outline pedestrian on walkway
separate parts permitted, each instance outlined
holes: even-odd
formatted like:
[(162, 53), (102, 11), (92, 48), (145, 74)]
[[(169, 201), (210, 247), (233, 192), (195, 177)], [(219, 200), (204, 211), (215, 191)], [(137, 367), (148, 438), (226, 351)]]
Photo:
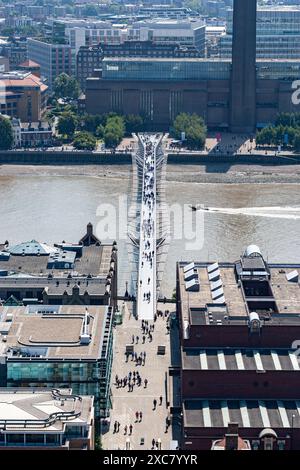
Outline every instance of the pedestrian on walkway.
[(161, 395), (159, 399), (160, 400), (159, 405), (161, 406), (163, 401), (163, 397)]
[(132, 344), (134, 344), (135, 340), (135, 338), (133, 334), (132, 336)]
[(127, 429), (128, 429), (127, 425), (125, 425), (124, 430), (124, 435), (128, 434), (127, 433)]
[(114, 424), (114, 429), (113, 433), (115, 434), (117, 431), (117, 421), (115, 421)]
[(139, 422), (142, 422), (142, 416), (143, 418), (142, 410), (139, 414)]
[(139, 340), (139, 336), (136, 336), (136, 344), (138, 344)]
[(132, 434), (133, 427), (131, 423), (129, 427), (129, 429), (130, 433), (129, 431), (129, 435), (133, 435)]
[(136, 418), (136, 422), (138, 422), (139, 418), (139, 413), (137, 410), (135, 414)]
[(157, 400), (155, 398), (153, 401), (153, 412), (156, 408), (157, 404)]
[(146, 338), (144, 334), (142, 338), (143, 344), (145, 344), (145, 340)]
[(152, 451), (154, 448), (155, 444), (155, 440), (153, 437), (152, 442)]
[(147, 388), (148, 381), (146, 378), (144, 381), (144, 388)]

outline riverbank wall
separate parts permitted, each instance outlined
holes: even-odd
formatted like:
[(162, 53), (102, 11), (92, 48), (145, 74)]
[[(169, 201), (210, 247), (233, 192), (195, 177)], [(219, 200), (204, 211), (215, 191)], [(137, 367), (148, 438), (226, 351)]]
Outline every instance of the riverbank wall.
[[(131, 165), (132, 161), (131, 154), (118, 152), (112, 153), (102, 153), (69, 151), (35, 151), (0, 151), (0, 165), (56, 165), (54, 166), (63, 165)], [(221, 155), (197, 153), (188, 153), (181, 152), (177, 153), (168, 153), (168, 164), (191, 165), (215, 163), (242, 164), (249, 165), (253, 164), (270, 165), (300, 165), (300, 154), (287, 154), (276, 156), (257, 154)]]

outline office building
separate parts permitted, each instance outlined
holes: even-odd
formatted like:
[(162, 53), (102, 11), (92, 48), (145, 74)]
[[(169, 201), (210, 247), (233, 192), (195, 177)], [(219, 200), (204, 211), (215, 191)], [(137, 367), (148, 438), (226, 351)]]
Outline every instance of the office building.
[(41, 388), (37, 389), (33, 388), (0, 388), (0, 421), (1, 425), (0, 442), (0, 450), (21, 450), (25, 449), (38, 450), (94, 450), (94, 397), (73, 395), (71, 389), (56, 389), (50, 390)]
[(9, 66), (10, 70), (16, 70), (19, 64), (20, 64), (27, 60), (28, 56), (27, 55), (27, 39), (21, 38), (15, 38), (0, 45), (1, 53), (4, 57), (8, 58), (9, 62)]
[[(281, 5), (279, 6), (273, 6), (259, 7), (257, 13), (257, 35), (256, 50), (258, 58), (283, 59), (300, 59), (300, 5), (287, 6)], [(220, 57), (225, 58), (230, 58), (232, 51), (233, 23), (233, 11), (229, 9), (227, 20), (227, 33), (220, 38)]]
[(112, 359), (113, 331), (113, 311), (111, 307), (105, 306), (93, 306), (85, 307), (76, 305), (66, 306), (31, 305), (26, 307), (0, 307), (0, 387), (42, 387), (51, 389), (71, 388), (74, 395), (85, 395), (94, 396), (95, 415), (97, 419), (108, 415), (111, 406), (110, 399), (110, 382)]
[(47, 80), (46, 82), (49, 88), (49, 92), (53, 92), (54, 81), (61, 73), (65, 73), (71, 76), (74, 71), (74, 68), (72, 62), (72, 54), (70, 45), (66, 44), (60, 44), (52, 43), (51, 40), (30, 38), (28, 40), (28, 58), (33, 61), (39, 64), (41, 69), (41, 76)]
[(16, 117), (20, 119), (24, 122), (31, 122), (41, 120), (42, 116), (46, 109), (48, 91), (48, 87), (43, 83), (39, 77), (29, 72), (15, 71), (15, 72), (0, 73), (1, 87), (1, 106), (0, 104), (1, 113), (11, 117)]
[[(235, 263), (206, 262), (181, 262), (177, 264), (177, 312), (180, 330), (181, 356), (180, 380), (182, 421), (182, 449), (209, 450), (215, 445), (224, 446), (224, 435), (233, 434), (236, 443), (238, 438), (248, 442), (252, 450), (287, 450), (300, 448), (300, 430), (299, 389), (297, 385), (299, 379), (300, 365), (295, 342), (300, 333), (300, 301), (299, 282), (300, 264), (274, 264), (268, 263), (257, 246), (251, 244)], [(228, 432), (228, 426), (235, 424), (235, 432)]]
[(0, 296), (2, 303), (17, 305), (37, 304), (64, 305), (109, 305), (116, 309), (117, 303), (117, 251), (116, 244), (102, 244), (93, 233), (92, 224), (88, 224), (86, 234), (77, 244), (65, 243), (58, 243), (52, 246), (34, 240), (11, 246), (7, 243), (1, 246), (0, 259)]
[[(50, 19), (47, 23), (48, 27), (54, 32), (58, 30), (59, 25), (63, 25), (64, 29), (65, 39), (71, 46), (73, 50), (77, 53), (81, 46), (91, 46), (99, 44), (121, 44), (125, 41), (149, 41), (160, 44), (178, 44), (186, 46), (195, 46), (198, 50), (202, 58), (205, 54), (205, 25), (201, 20), (187, 17), (182, 19), (155, 18), (133, 21), (128, 18), (128, 21), (117, 23), (111, 19), (106, 21), (91, 19), (87, 20), (77, 19)], [(60, 35), (62, 35), (63, 28), (61, 26), (60, 31)]]

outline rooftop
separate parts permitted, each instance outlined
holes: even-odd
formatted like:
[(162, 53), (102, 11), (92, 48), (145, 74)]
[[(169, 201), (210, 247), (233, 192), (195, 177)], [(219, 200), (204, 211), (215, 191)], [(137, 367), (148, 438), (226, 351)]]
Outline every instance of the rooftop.
[(41, 92), (49, 88), (44, 84), (40, 78), (30, 72), (13, 71), (11, 72), (5, 72), (0, 74), (0, 79), (4, 83), (6, 87), (28, 87), (41, 88)]
[(49, 432), (53, 432), (64, 431), (67, 420), (78, 425), (89, 425), (92, 419), (93, 401), (93, 397), (89, 396), (74, 396), (71, 389), (56, 390), (42, 389), (22, 389), (0, 388), (0, 424), (5, 424), (5, 431), (25, 431), (29, 432), (41, 430)]
[[(29, 242), (6, 249), (6, 251), (10, 250), (10, 257), (3, 261), (0, 255), (0, 270), (4, 270), (12, 274), (24, 273), (36, 276), (46, 276), (51, 273), (57, 277), (66, 277), (69, 273), (75, 276), (82, 275), (88, 275), (97, 276), (101, 275), (106, 276), (109, 272), (112, 249), (112, 245), (95, 245), (82, 247), (82, 256), (75, 259), (74, 268), (68, 263), (59, 269), (49, 268), (49, 254), (58, 252), (56, 248), (45, 244), (41, 244), (37, 242)], [(23, 248), (25, 251), (25, 255), (23, 255)]]
[(182, 366), (184, 370), (226, 370), (230, 371), (243, 370), (288, 371), (299, 371), (300, 368), (297, 356), (294, 350), (284, 349), (236, 349), (230, 348), (222, 349), (190, 349), (182, 352)]
[(299, 401), (287, 400), (225, 400), (200, 400), (186, 400), (183, 404), (183, 410), (185, 427), (227, 428), (230, 422), (238, 423), (239, 428), (271, 428), (275, 430), (282, 428), (300, 428), (300, 414)]
[[(60, 306), (33, 305), (25, 307), (0, 307), (0, 328), (2, 335), (0, 343), (0, 355), (5, 356), (11, 361), (23, 361), (59, 359), (70, 360), (87, 359), (96, 360), (101, 357), (107, 319), (110, 317), (110, 309), (105, 306), (89, 306), (87, 311), (84, 306)], [(89, 342), (82, 342), (81, 337), (86, 320), (88, 326), (87, 330), (90, 338)], [(6, 337), (4, 342), (2, 336)]]
[(180, 298), (183, 320), (192, 325), (207, 325), (217, 326), (221, 324), (243, 323), (248, 322), (251, 313), (256, 312), (264, 324), (300, 323), (300, 287), (299, 282), (300, 264), (268, 264), (260, 253), (251, 253), (252, 248), (259, 250), (258, 246), (249, 246), (250, 252), (244, 254), (236, 263), (182, 262), (178, 263), (178, 277), (180, 293)]

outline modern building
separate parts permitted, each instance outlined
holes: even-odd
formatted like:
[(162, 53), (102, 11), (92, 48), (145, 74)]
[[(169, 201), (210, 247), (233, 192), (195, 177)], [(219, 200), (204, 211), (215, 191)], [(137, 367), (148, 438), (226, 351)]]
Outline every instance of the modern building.
[[(273, 6), (259, 7), (257, 13), (257, 31), (256, 52), (258, 58), (283, 59), (300, 59), (300, 5), (287, 6), (283, 5), (279, 6)], [(227, 33), (220, 38), (220, 57), (225, 58), (230, 58), (232, 51), (233, 27), (233, 11), (229, 9), (227, 20)]]
[(10, 117), (16, 117), (25, 122), (32, 122), (41, 120), (42, 116), (46, 109), (48, 88), (41, 80), (39, 77), (29, 72), (16, 71), (14, 72), (0, 73), (1, 86), (0, 95), (0, 103), (1, 114), (5, 114)]
[(193, 46), (182, 46), (179, 44), (173, 44), (163, 43), (159, 44), (152, 41), (126, 41), (121, 44), (100, 44), (96, 46), (81, 46), (77, 55), (77, 62), (76, 66), (77, 76), (82, 90), (85, 90), (86, 82), (87, 78), (95, 76), (95, 70), (98, 75), (102, 68), (102, 62), (103, 58), (116, 57), (147, 57), (192, 58), (200, 57), (199, 51)]
[[(125, 41), (131, 40), (136, 41), (151, 41), (155, 43), (174, 44), (178, 44), (188, 46), (195, 46), (198, 50), (201, 56), (204, 57), (205, 51), (205, 25), (202, 20), (187, 17), (182, 19), (154, 18), (135, 21), (129, 18), (127, 21), (121, 21), (86, 19), (58, 19), (60, 20), (49, 19), (47, 24), (53, 31), (57, 30), (59, 24), (64, 25), (65, 31), (65, 37), (68, 43), (77, 54), (81, 46), (91, 46), (99, 44), (121, 44)], [(61, 28), (59, 33), (62, 34)]]
[(69, 75), (73, 75), (74, 69), (72, 59), (72, 55), (71, 46), (67, 44), (60, 44), (52, 43), (50, 39), (42, 39), (28, 38), (28, 59), (40, 64), (41, 76), (46, 79), (49, 90), (51, 93), (53, 91), (54, 81), (61, 73), (65, 73)]
[(30, 304), (71, 305), (109, 305), (115, 309), (117, 305), (117, 251), (116, 244), (103, 244), (94, 236), (92, 224), (88, 224), (86, 235), (77, 244), (59, 243), (52, 246), (34, 240), (12, 246), (6, 243), (0, 247), (0, 294), (1, 302), (5, 304), (12, 298), (19, 304), (24, 305)]
[(32, 305), (25, 307), (0, 307), (0, 386), (5, 387), (42, 387), (50, 389), (56, 388), (61, 389), (70, 387), (75, 395), (85, 395), (94, 396), (95, 415), (97, 419), (108, 415), (111, 406), (110, 397), (110, 381), (112, 360), (113, 332), (113, 308), (106, 306), (93, 306), (85, 307), (76, 305), (66, 306), (45, 306)]
[[(180, 381), (181, 401), (182, 431), (182, 449), (209, 450), (218, 443), (222, 448), (225, 434), (232, 434), (248, 442), (252, 450), (287, 450), (300, 448), (300, 413), (299, 404), (300, 394), (298, 386), (300, 367), (296, 340), (300, 337), (300, 299), (299, 282), (300, 264), (269, 264), (256, 245), (250, 245), (236, 262), (181, 262), (177, 264), (177, 312), (180, 331), (181, 353)], [(227, 427), (235, 423), (235, 432), (228, 433)]]
[(10, 70), (16, 70), (17, 66), (21, 63), (27, 60), (27, 39), (21, 38), (15, 38), (10, 40), (5, 43), (0, 45), (1, 55), (9, 59), (9, 66)]
[(71, 389), (55, 389), (51, 390), (40, 388), (0, 388), (0, 423), (1, 427), (0, 440), (0, 450), (21, 450), (25, 449), (38, 450), (94, 450), (94, 396), (85, 396), (73, 395)]

